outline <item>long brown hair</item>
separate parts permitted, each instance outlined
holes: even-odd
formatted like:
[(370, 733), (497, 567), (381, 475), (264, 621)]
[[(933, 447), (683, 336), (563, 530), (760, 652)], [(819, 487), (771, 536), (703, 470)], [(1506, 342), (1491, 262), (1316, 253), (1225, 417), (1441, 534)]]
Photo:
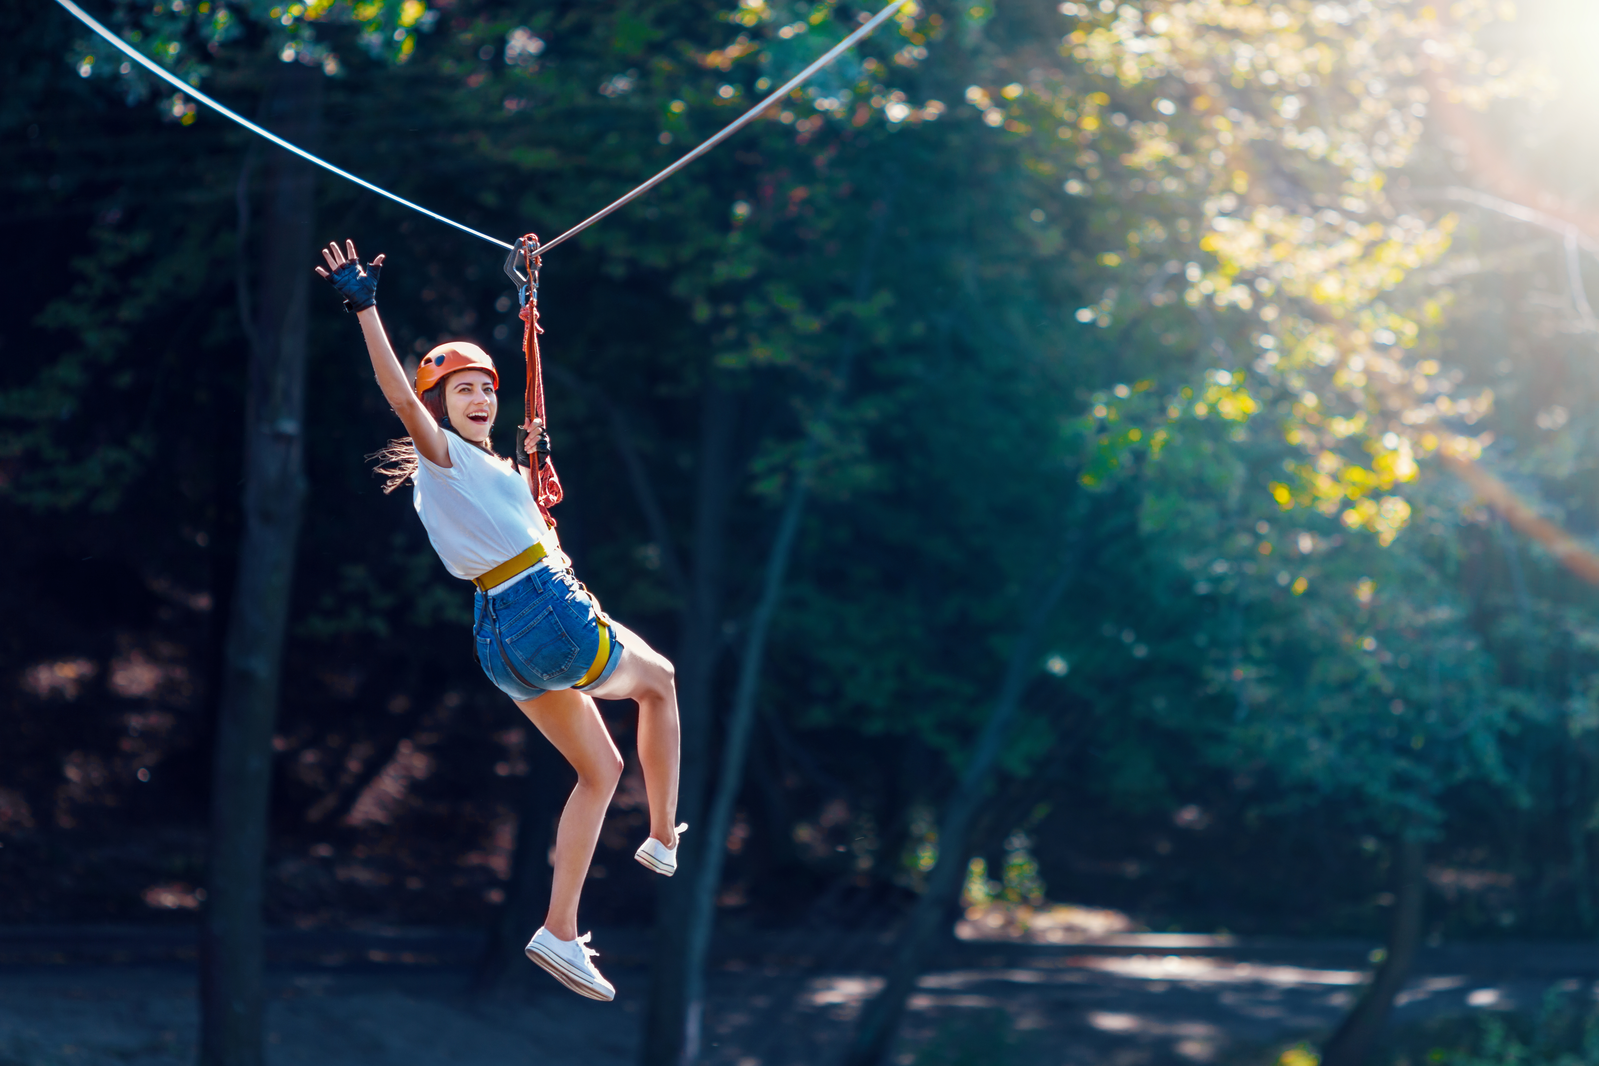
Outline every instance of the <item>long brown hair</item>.
[[(413, 483), (419, 462), (413, 438), (407, 436), (390, 440), (383, 448), (367, 456), (368, 461), (375, 461), (374, 472), (384, 478), (382, 490), (386, 495), (403, 486)], [(424, 406), (444, 430), (461, 435), (448, 420), (444, 390), (452, 373), (421, 394), (420, 398)], [(490, 438), (481, 443), (471, 442), (492, 456), (498, 457)]]

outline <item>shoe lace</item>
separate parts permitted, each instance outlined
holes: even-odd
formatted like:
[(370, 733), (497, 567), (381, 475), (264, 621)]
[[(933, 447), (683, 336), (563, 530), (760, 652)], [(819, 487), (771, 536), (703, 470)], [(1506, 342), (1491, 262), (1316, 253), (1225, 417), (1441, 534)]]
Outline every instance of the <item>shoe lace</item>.
[(586, 957), (595, 957), (599, 955), (598, 951), (587, 946), (592, 936), (591, 931), (577, 938), (578, 939), (574, 942), (578, 944)]

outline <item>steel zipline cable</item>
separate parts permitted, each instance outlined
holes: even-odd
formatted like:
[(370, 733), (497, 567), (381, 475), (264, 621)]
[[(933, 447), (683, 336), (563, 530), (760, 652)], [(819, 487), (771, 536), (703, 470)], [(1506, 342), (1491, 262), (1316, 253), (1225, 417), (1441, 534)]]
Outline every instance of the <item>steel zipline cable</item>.
[(910, 0), (895, 0), (877, 14), (721, 131), (648, 180), (606, 207), (540, 247), (540, 253), (546, 252), (648, 191), (721, 143), (772, 105), (826, 66), (893, 15)]
[[(297, 146), (249, 120), (182, 80), (106, 27), (71, 0), (55, 0), (69, 13), (141, 66), (184, 93), (250, 131), (324, 169), (399, 204), (459, 230), (508, 250), (517, 247), (428, 209), (353, 174)], [(912, 0), (895, 0), (721, 131), (661, 171), (604, 208), (538, 248), (542, 255), (650, 190), (710, 151), (857, 43)]]
[(250, 131), (326, 170), (402, 205), (455, 228), (507, 249), (513, 246), (414, 203), (344, 170), (297, 146), (249, 120), (195, 88), (152, 60), (91, 16), (71, 0), (56, 0), (59, 4), (96, 33), (153, 74)]

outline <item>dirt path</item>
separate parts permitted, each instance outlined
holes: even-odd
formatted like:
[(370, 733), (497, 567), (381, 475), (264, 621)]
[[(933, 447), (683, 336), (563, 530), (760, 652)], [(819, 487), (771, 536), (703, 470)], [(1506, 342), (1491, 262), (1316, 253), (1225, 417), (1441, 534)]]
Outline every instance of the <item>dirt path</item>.
[[(1365, 947), (1357, 944), (1122, 937), (1090, 946), (961, 945), (924, 978), (909, 1015), (899, 1062), (1029, 1065), (1189, 1066), (1211, 1062), (1230, 1052), (1313, 1034), (1334, 1023), (1359, 984)], [(348, 935), (337, 952), (275, 969), (269, 1019), (271, 1066), (434, 1066), (526, 1062), (599, 1066), (631, 1064), (638, 1016), (647, 980), (642, 948), (618, 933), (606, 970), (620, 990), (617, 1004), (596, 1004), (564, 992), (529, 966), (529, 981), (497, 1002), (479, 1001), (467, 993), (469, 935), (426, 939), (432, 954), (373, 948)], [(8, 952), (0, 933), (0, 1066), (191, 1066), (197, 1014), (192, 971), (180, 961), (148, 962), (122, 941), (123, 964), (99, 965), (82, 961), (83, 941), (41, 957), (51, 938), (37, 935), (31, 953)], [(754, 940), (720, 961), (711, 981), (705, 1061), (720, 1066), (822, 1066), (836, 1062), (858, 1006), (877, 986), (868, 964), (879, 948), (869, 937), (809, 935)], [(1590, 944), (1436, 948), (1426, 953), (1398, 1008), (1401, 1023), (1470, 1010), (1530, 1007), (1553, 983), (1599, 997), (1599, 953)], [(816, 950), (809, 958), (793, 953), (796, 944)]]

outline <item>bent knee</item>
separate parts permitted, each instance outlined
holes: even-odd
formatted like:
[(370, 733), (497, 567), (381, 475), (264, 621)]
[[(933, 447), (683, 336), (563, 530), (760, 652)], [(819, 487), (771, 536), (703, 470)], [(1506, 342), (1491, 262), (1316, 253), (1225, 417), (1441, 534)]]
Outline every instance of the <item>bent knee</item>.
[(624, 760), (613, 746), (606, 755), (592, 760), (579, 770), (580, 784), (587, 787), (612, 791), (617, 785), (624, 770)]
[(675, 669), (670, 661), (660, 657), (657, 661), (651, 663), (651, 668), (645, 672), (642, 686), (647, 695), (657, 700), (671, 703), (675, 703)]

